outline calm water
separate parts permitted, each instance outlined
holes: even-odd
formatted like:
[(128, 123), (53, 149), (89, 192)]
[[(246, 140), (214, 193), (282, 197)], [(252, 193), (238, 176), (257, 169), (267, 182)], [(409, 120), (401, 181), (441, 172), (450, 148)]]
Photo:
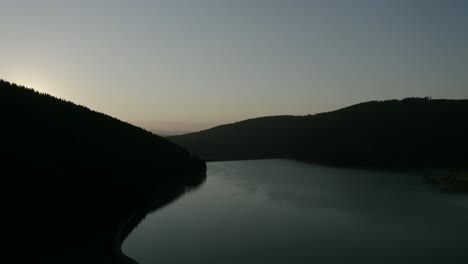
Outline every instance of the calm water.
[(442, 193), (436, 188), (425, 183), (421, 176), (401, 173), (323, 167), (286, 160), (264, 160), (260, 161), (218, 162), (208, 163), (208, 179), (198, 190), (189, 193), (172, 204), (150, 215), (136, 228), (123, 245), (123, 252), (142, 264), (167, 263), (382, 263), (468, 263), (468, 195)]

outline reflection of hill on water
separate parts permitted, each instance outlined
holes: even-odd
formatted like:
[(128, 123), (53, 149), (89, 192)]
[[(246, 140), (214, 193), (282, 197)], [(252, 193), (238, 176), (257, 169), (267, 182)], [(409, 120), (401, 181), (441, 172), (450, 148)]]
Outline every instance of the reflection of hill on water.
[(119, 247), (130, 234), (146, 217), (148, 215), (155, 212), (160, 209), (172, 203), (181, 197), (188, 192), (192, 191), (200, 186), (206, 179), (206, 175), (201, 176), (203, 177), (199, 177), (198, 182), (193, 182), (189, 185), (185, 185), (171, 184), (159, 187), (149, 198), (145, 203), (142, 203), (140, 207), (136, 209), (134, 213), (128, 218), (128, 221), (123, 224), (119, 236)]

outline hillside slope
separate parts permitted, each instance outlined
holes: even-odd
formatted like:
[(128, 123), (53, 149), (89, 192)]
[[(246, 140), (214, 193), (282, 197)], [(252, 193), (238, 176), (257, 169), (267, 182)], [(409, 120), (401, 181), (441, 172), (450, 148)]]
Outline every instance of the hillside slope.
[(119, 252), (123, 237), (119, 237), (120, 230), (132, 229), (125, 224), (134, 212), (150, 200), (161, 206), (183, 194), (187, 188), (197, 186), (205, 180), (206, 165), (202, 160), (172, 142), (139, 128), (81, 106), (4, 81), (0, 81), (0, 124), (2, 183), (10, 192), (2, 192), (2, 199), (7, 202), (2, 212), (6, 217), (11, 233), (5, 232), (4, 236), (11, 248), (18, 263), (27, 261), (21, 258), (34, 257), (34, 263), (49, 260), (71, 263), (92, 263), (96, 256), (104, 257), (94, 262), (98, 263), (121, 256), (122, 261), (128, 260)]
[(331, 112), (305, 116), (276, 116), (257, 118), (221, 126), (195, 133), (167, 138), (198, 154), (206, 160), (222, 160), (276, 158), (290, 158), (321, 163), (351, 166), (416, 167), (468, 167), (468, 100), (433, 100), (426, 98), (408, 98), (403, 100), (373, 101), (355, 105)]

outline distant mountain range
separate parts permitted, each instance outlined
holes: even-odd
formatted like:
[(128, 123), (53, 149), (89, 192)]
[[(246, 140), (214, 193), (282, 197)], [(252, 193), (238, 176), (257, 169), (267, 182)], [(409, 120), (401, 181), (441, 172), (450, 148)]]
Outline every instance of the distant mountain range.
[(175, 131), (169, 130), (164, 130), (152, 129), (151, 132), (160, 136), (163, 137), (171, 136), (180, 135), (191, 133), (191, 131), (179, 131), (173, 130)]
[(139, 127), (143, 128), (156, 134), (162, 136), (167, 136), (180, 135), (202, 130), (213, 127), (217, 124), (209, 122), (203, 122), (195, 120), (191, 121), (185, 120), (180, 121), (160, 120), (132, 120), (131, 123)]
[(468, 100), (433, 100), (429, 98), (408, 98), (401, 100), (373, 101), (362, 103), (330, 112), (304, 116), (274, 116), (257, 118), (220, 126), (194, 133), (168, 137), (172, 141), (185, 147), (208, 161), (275, 158), (289, 158), (327, 164), (351, 166), (406, 167), (441, 167), (445, 168), (460, 167), (468, 167)]

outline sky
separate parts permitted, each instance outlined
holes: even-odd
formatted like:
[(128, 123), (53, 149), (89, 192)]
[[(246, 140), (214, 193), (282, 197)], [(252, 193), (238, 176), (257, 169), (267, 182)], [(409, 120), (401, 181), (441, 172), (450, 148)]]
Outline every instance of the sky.
[(421, 97), (461, 99), (468, 97), (468, 1), (462, 0), (234, 0), (192, 0), (130, 1), (116, 0), (44, 1), (0, 0), (0, 78), (66, 99), (148, 129), (170, 131), (189, 131), (260, 116), (289, 114), (300, 115), (330, 111), (364, 101)]

